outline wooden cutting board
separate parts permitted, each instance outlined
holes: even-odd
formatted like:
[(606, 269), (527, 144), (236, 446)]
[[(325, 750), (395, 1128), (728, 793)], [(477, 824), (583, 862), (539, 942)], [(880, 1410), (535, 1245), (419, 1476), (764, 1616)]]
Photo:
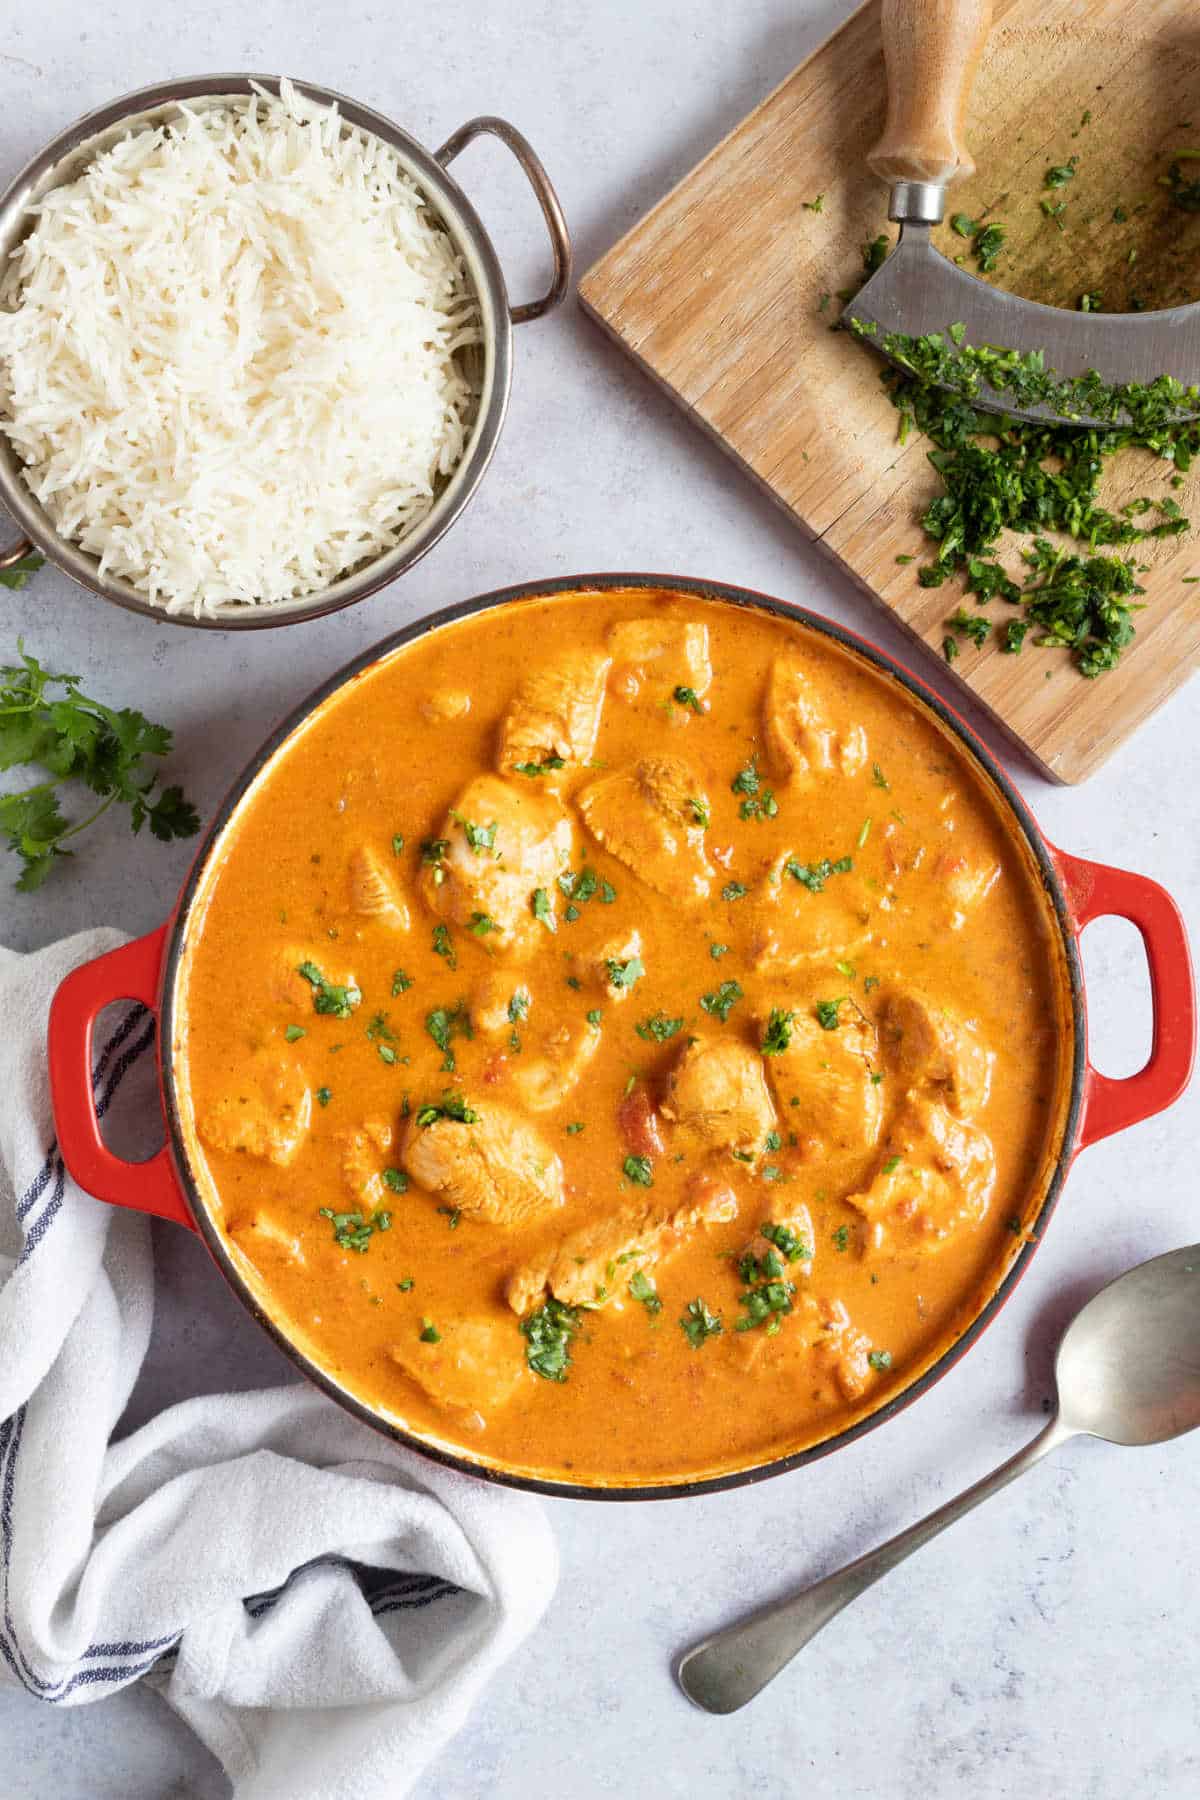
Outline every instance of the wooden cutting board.
[[(896, 414), (879, 383), (879, 361), (843, 333), (828, 329), (840, 303), (821, 297), (855, 281), (864, 243), (886, 227), (886, 195), (862, 160), (881, 129), (884, 86), (877, 0), (870, 0), (587, 273), (579, 291), (583, 305), (879, 603), (939, 656), (945, 616), (961, 603), (958, 583), (922, 590), (906, 557), (928, 552), (918, 521), (938, 485), (919, 434), (899, 445)], [(1177, 150), (1200, 146), (1200, 16), (1177, 0), (996, 0), (994, 29), (973, 99), (969, 138), (978, 173), (953, 193), (952, 210), (1005, 222), (1009, 240), (994, 279), (1035, 299), (1074, 306), (1084, 291), (1099, 291), (1113, 307), (1171, 304), (1200, 292), (1200, 217), (1174, 210), (1159, 180)], [(1184, 580), (1200, 574), (1200, 465), (1173, 491), (1170, 465), (1137, 451), (1115, 458), (1103, 496), (1114, 507), (1139, 494), (1172, 495), (1197, 524), (1190, 535), (1134, 547), (1146, 592), (1135, 641), (1115, 672), (1088, 682), (1073, 669), (1066, 652), (1026, 647), (1018, 657), (964, 644), (953, 672), (1051, 777), (1069, 783), (1084, 779), (1186, 679), (1200, 657), (1200, 587)], [(1076, 179), (1047, 195), (1044, 170), (1077, 156)], [(1068, 202), (1061, 229), (1041, 212), (1040, 199)], [(943, 227), (942, 247), (955, 256), (965, 245)], [(1020, 572), (1011, 545), (1003, 559)]]

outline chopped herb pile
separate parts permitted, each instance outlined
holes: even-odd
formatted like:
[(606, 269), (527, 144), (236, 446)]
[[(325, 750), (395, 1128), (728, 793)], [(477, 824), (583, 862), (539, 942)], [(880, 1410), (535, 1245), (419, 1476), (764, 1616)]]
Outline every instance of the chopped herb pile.
[(371, 1238), (375, 1233), (389, 1230), (392, 1223), (392, 1214), (382, 1210), (369, 1217), (358, 1211), (350, 1212), (337, 1212), (327, 1207), (322, 1207), (318, 1209), (319, 1217), (327, 1219), (332, 1225), (334, 1241), (339, 1247), (362, 1254), (367, 1252)]
[(314, 1011), (319, 1014), (332, 1016), (341, 1019), (348, 1019), (361, 1002), (361, 991), (353, 984), (337, 984), (329, 982), (317, 965), (309, 959), (297, 967), (297, 972), (312, 988)]
[(526, 1340), (526, 1361), (532, 1371), (544, 1379), (561, 1383), (566, 1380), (571, 1360), (570, 1351), (571, 1340), (581, 1329), (580, 1309), (564, 1304), (552, 1296), (537, 1310), (521, 1321), (519, 1329)]
[[(928, 456), (944, 487), (924, 513), (922, 524), (937, 551), (918, 573), (921, 585), (935, 588), (956, 574), (981, 608), (996, 598), (1024, 608), (1024, 616), (1001, 627), (1001, 649), (1018, 653), (1030, 628), (1036, 645), (1068, 648), (1080, 673), (1091, 679), (1114, 667), (1132, 638), (1140, 588), (1135, 561), (1106, 553), (1106, 549), (1181, 534), (1190, 524), (1174, 501), (1138, 498), (1114, 513), (1099, 502), (1099, 486), (1106, 462), (1120, 450), (1142, 448), (1184, 474), (1200, 448), (1200, 421), (1179, 419), (1180, 408), (1196, 404), (1200, 393), (1164, 375), (1147, 384), (1107, 385), (1095, 371), (1066, 382), (1046, 368), (1043, 355), (961, 344), (961, 327), (916, 338), (887, 333), (877, 343), (899, 366), (882, 377), (901, 418), (901, 441), (915, 425), (933, 442)], [(979, 411), (972, 403), (984, 384), (1022, 406), (1046, 403), (1061, 414), (1101, 418), (1102, 426), (1062, 425)], [(1026, 536), (1024, 580), (1019, 583), (991, 556), (1006, 529)], [(958, 654), (962, 609), (951, 616), (944, 646), (948, 660)], [(1079, 554), (1054, 547), (1044, 535), (1052, 530), (1073, 538), (1083, 546)], [(855, 323), (853, 329), (870, 342), (875, 333)], [(1139, 521), (1155, 507), (1159, 516), (1149, 525)], [(969, 635), (982, 642), (976, 624)]]
[(640, 1302), (651, 1317), (661, 1313), (663, 1303), (650, 1279), (640, 1269), (632, 1275), (628, 1284), (628, 1289), (632, 1298)]
[(701, 997), (700, 1002), (702, 1009), (725, 1024), (733, 1006), (743, 998), (743, 991), (738, 981), (730, 979), (721, 983), (718, 989)]
[[(163, 842), (192, 836), (199, 828), (199, 817), (178, 786), (158, 787), (159, 775), (150, 760), (166, 758), (172, 748), (172, 733), (131, 708), (115, 710), (81, 692), (79, 676), (50, 672), (18, 643), (19, 663), (0, 666), (0, 771), (26, 766), (42, 769), (50, 777), (0, 797), (0, 833), (23, 866), (15, 885), (21, 892), (35, 892), (70, 851), (64, 846), (115, 804), (129, 808), (130, 827), (136, 833), (147, 823), (153, 836)], [(59, 805), (59, 789), (69, 780), (80, 781), (99, 801), (81, 820), (68, 821)], [(30, 556), (0, 575), (5, 587), (20, 588), (42, 560)]]
[(851, 872), (853, 866), (852, 857), (844, 856), (835, 861), (825, 858), (811, 864), (802, 864), (791, 858), (785, 865), (786, 871), (791, 877), (814, 893), (823, 891), (826, 883), (832, 875)]
[(723, 1328), (720, 1317), (711, 1313), (703, 1299), (699, 1297), (688, 1303), (679, 1324), (693, 1349), (700, 1349), (708, 1339), (721, 1334)]
[(683, 1017), (669, 1018), (660, 1010), (644, 1020), (637, 1023), (635, 1027), (638, 1036), (647, 1041), (653, 1041), (661, 1044), (669, 1040), (681, 1030), (685, 1022)]
[(462, 1093), (446, 1090), (440, 1103), (427, 1103), (416, 1112), (416, 1124), (419, 1128), (426, 1129), (438, 1120), (444, 1118), (467, 1124), (477, 1123), (480, 1115), (466, 1102)]
[(471, 1040), (474, 1036), (467, 1006), (461, 1000), (453, 1009), (437, 1008), (426, 1014), (425, 1026), (427, 1032), (443, 1055), (442, 1070), (451, 1073), (455, 1072), (456, 1064), (452, 1044), (455, 1036)]

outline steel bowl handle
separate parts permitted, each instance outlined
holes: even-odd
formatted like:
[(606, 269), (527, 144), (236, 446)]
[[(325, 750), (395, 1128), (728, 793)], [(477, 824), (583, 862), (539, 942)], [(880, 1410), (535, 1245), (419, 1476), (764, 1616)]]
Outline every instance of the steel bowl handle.
[(154, 1215), (196, 1229), (173, 1171), (166, 1145), (145, 1162), (137, 1163), (118, 1157), (106, 1146), (101, 1136), (92, 1083), (93, 1039), (96, 1019), (106, 1006), (117, 1000), (137, 1000), (155, 1012), (167, 926), (76, 968), (58, 987), (51, 1005), (48, 1029), (48, 1051), (51, 1097), (58, 1143), (66, 1168), (80, 1187), (100, 1200)]
[(434, 154), (437, 163), (444, 169), (478, 136), (488, 134), (495, 136), (511, 150), (529, 181), (547, 224), (554, 263), (554, 276), (550, 291), (539, 300), (510, 308), (510, 320), (516, 324), (539, 318), (557, 306), (564, 298), (570, 283), (572, 268), (572, 246), (564, 214), (555, 190), (541, 161), (524, 135), (508, 122), (496, 116), (481, 116), (465, 122)]
[(1149, 968), (1153, 1019), (1151, 1052), (1142, 1069), (1123, 1079), (1108, 1077), (1087, 1063), (1079, 1149), (1154, 1115), (1173, 1103), (1188, 1086), (1195, 1056), (1197, 1023), (1196, 992), (1186, 929), (1178, 906), (1162, 886), (1143, 876), (1053, 850), (1053, 856), (1079, 931), (1098, 916), (1113, 915), (1130, 920), (1141, 934)]
[(18, 564), (35, 551), (35, 546), (32, 540), (26, 537), (20, 539), (8, 548), (0, 551), (0, 571), (8, 570)]

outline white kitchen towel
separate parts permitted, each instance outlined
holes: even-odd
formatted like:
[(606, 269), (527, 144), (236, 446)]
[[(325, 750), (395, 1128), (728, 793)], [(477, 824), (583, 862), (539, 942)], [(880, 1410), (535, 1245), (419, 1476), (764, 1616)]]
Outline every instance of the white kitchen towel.
[[(536, 1625), (554, 1589), (558, 1559), (538, 1501), (437, 1467), (357, 1423), (307, 1384), (192, 1400), (172, 1407), (125, 1438), (112, 1439), (148, 1347), (154, 1300), (149, 1221), (86, 1197), (67, 1176), (53, 1140), (45, 1055), (46, 1018), (53, 990), (71, 968), (122, 941), (114, 931), (90, 931), (30, 957), (0, 954), (0, 1673), (46, 1703), (79, 1704), (147, 1675), (223, 1763), (238, 1800), (357, 1800), (404, 1795), (463, 1721), (485, 1682)], [(152, 1020), (142, 1007), (129, 1007), (98, 1050), (93, 1082), (100, 1111), (138, 1087), (149, 1147), (156, 1125)]]

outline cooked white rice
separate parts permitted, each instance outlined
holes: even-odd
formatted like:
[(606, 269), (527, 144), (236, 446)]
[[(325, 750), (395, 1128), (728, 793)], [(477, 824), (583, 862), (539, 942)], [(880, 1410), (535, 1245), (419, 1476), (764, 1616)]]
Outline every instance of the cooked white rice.
[(430, 512), (437, 484), (462, 457), (474, 396), (457, 354), (480, 339), (478, 310), (454, 247), (392, 151), (379, 139), (346, 127), (335, 109), (311, 104), (284, 80), (279, 98), (263, 94), (184, 114), (170, 126), (135, 131), (33, 207), (38, 222), (17, 250), (0, 292), (0, 424), (23, 462), (26, 481), (61, 534), (97, 558), (101, 574), (122, 577), (166, 610), (204, 613), (223, 601), (263, 605), (313, 593), (397, 544)]

